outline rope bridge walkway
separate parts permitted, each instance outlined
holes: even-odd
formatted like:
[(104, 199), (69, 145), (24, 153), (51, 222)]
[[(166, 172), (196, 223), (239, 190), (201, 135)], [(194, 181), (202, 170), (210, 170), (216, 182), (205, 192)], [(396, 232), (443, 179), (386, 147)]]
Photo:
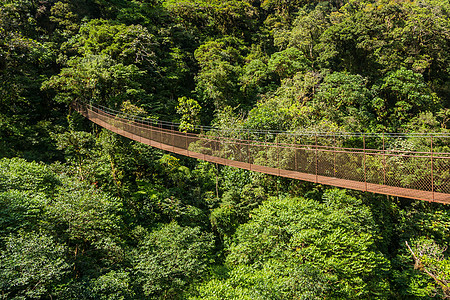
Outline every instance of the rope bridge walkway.
[[(225, 130), (209, 127), (197, 128), (200, 133), (179, 132), (179, 124), (142, 118), (109, 109), (104, 107), (78, 103), (74, 103), (72, 107), (91, 121), (113, 132), (131, 139), (160, 149), (210, 162), (268, 174), (339, 187), (382, 194), (443, 203), (450, 203), (450, 134), (407, 134), (320, 133), (315, 132), (303, 133), (296, 133), (269, 131), (235, 130)], [(412, 150), (413, 145), (420, 150)]]

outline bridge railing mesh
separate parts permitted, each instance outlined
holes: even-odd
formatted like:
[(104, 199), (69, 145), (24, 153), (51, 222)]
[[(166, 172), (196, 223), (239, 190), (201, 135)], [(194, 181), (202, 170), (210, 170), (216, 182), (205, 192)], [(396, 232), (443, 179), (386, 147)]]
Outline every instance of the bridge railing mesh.
[[(154, 120), (150, 120), (91, 105), (74, 103), (75, 109), (97, 124), (124, 136), (165, 150), (222, 164), (229, 165), (260, 172), (360, 190), (424, 200), (450, 203), (450, 155), (447, 151), (450, 144), (450, 134), (408, 134), (320, 133), (309, 132), (295, 133), (264, 131), (257, 132), (251, 131), (234, 132), (208, 127), (196, 128), (197, 133), (179, 132), (179, 124)], [(412, 147), (419, 148), (412, 151)]]

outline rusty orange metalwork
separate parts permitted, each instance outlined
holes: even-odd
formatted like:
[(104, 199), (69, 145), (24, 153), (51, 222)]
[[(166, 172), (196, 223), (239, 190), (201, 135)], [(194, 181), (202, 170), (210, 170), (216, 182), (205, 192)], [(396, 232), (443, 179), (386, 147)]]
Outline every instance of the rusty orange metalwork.
[[(149, 120), (115, 111), (104, 107), (74, 102), (73, 107), (91, 121), (111, 131), (128, 138), (160, 149), (210, 162), (268, 174), (350, 189), (441, 203), (450, 203), (450, 153), (436, 151), (436, 148), (448, 149), (450, 135), (442, 134), (411, 134), (406, 137), (398, 134), (330, 133), (295, 133), (268, 131), (256, 131), (244, 130), (236, 132), (206, 127), (198, 128), (199, 133), (178, 132), (178, 124), (155, 120)], [(424, 151), (408, 150), (408, 140), (416, 139), (415, 145), (421, 145)], [(355, 147), (351, 144), (359, 145), (363, 147)]]

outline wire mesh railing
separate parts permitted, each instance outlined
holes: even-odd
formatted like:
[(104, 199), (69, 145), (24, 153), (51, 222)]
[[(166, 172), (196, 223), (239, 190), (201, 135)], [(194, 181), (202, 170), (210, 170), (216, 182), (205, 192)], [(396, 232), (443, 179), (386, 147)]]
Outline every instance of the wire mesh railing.
[(450, 203), (450, 154), (448, 150), (450, 135), (442, 133), (433, 134), (415, 133), (410, 134), (374, 133), (340, 133), (267, 131), (222, 129), (203, 126), (195, 127), (196, 133), (179, 132), (180, 124), (130, 115), (104, 107), (74, 102), (75, 109), (95, 123), (128, 138), (168, 151), (217, 163), (269, 174), (364, 191), (444, 203)]

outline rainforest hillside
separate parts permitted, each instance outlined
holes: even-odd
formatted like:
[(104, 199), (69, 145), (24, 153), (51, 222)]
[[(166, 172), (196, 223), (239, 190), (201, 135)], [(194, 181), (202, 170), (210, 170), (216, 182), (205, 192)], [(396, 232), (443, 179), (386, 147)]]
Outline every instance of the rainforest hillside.
[[(181, 131), (194, 131), (197, 125), (213, 126), (237, 132), (242, 129), (302, 132), (427, 133), (450, 134), (450, 5), (446, 0), (113, 0), (0, 0), (0, 299), (421, 299), (450, 298), (450, 262), (445, 251), (450, 242), (450, 210), (447, 205), (341, 189), (226, 167), (172, 154), (132, 141), (94, 125), (70, 107), (74, 101), (97, 104), (145, 118), (181, 123)], [(423, 140), (406, 138), (388, 146), (407, 151), (423, 149)], [(435, 143), (436, 152), (450, 152), (448, 139)]]

